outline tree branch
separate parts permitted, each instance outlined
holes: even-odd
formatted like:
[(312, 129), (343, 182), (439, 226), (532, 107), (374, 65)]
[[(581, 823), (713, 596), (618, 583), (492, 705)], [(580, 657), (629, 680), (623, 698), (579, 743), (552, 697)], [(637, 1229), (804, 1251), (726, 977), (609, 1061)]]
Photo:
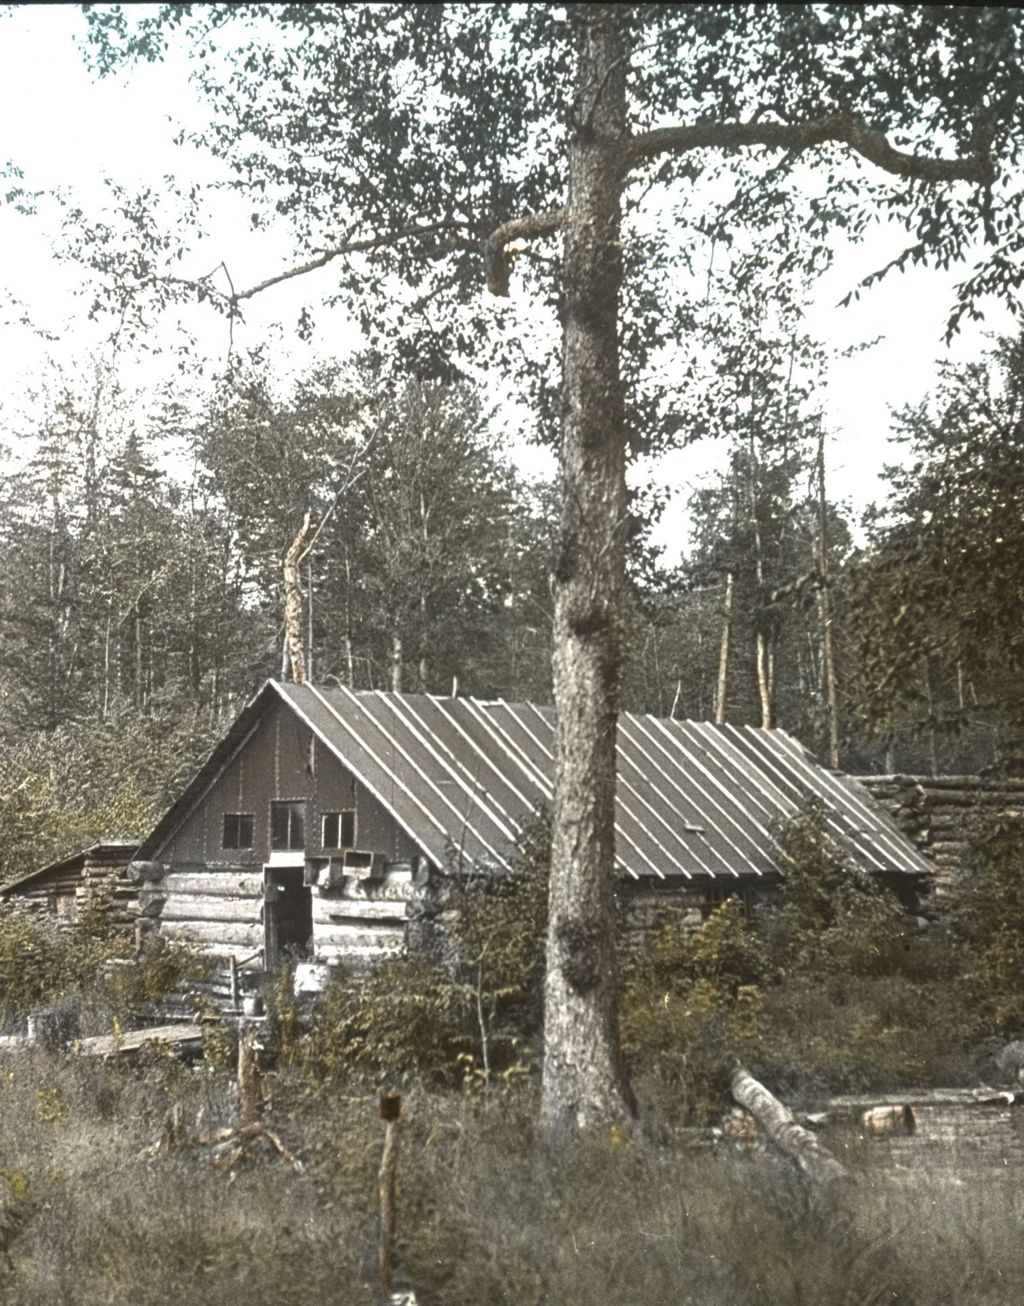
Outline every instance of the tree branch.
[(507, 221), (496, 228), (486, 240), (483, 248), (487, 289), (496, 297), (507, 297), (509, 293), (509, 272), (513, 255), (506, 252), (507, 244), (518, 239), (529, 240), (550, 235), (564, 228), (568, 224), (569, 216), (565, 210), (554, 210), (539, 214), (529, 214)]
[(995, 167), (984, 141), (979, 141), (979, 150), (961, 158), (947, 159), (902, 152), (891, 145), (883, 133), (870, 128), (860, 116), (848, 113), (839, 113), (797, 124), (752, 122), (744, 123), (712, 123), (666, 127), (633, 136), (625, 147), (624, 163), (626, 168), (665, 153), (678, 153), (700, 148), (738, 149), (757, 145), (796, 152), (831, 142), (845, 144), (881, 169), (906, 179), (939, 182), (963, 180), (989, 185), (996, 177)]
[(464, 228), (466, 223), (451, 220), (432, 224), (416, 225), (397, 229), (382, 235), (346, 242), (322, 251), (316, 258), (271, 277), (242, 291), (235, 292), (233, 288), (228, 302), (233, 307), (276, 285), (319, 269), (341, 256), (380, 248), (410, 238), (427, 236)]

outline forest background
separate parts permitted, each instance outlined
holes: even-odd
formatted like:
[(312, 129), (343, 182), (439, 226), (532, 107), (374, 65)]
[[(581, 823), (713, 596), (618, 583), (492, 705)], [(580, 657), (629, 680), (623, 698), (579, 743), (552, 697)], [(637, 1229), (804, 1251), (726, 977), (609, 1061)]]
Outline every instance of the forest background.
[[(549, 304), (512, 306), (504, 334), (522, 353), (521, 392), (483, 355), (396, 284), (388, 323), (355, 319), (334, 301), (311, 315), (304, 298), (253, 298), (243, 320), (213, 313), (227, 277), (280, 265), (283, 213), (248, 222), (254, 244), (241, 240), (239, 215), (253, 197), (225, 184), (195, 141), (205, 108), (190, 90), (185, 46), (135, 71), (113, 100), (112, 82), (92, 83), (72, 39), (86, 34), (81, 12), (25, 6), (5, 15), (7, 62), (28, 70), (7, 83), (36, 127), (21, 133), (34, 157), (11, 160), (3, 221), (25, 256), (11, 270), (5, 337), (12, 376), (3, 410), (0, 593), (0, 874), (12, 875), (88, 838), (143, 832), (254, 689), (281, 664), (282, 558), (308, 509), (325, 520), (304, 572), (313, 678), (353, 685), (550, 701), (551, 571), (557, 513), (544, 450), (553, 444)], [(959, 271), (910, 271), (931, 319), (905, 338), (872, 345), (870, 316), (848, 307), (855, 329), (825, 337), (822, 290), (797, 268), (786, 284), (770, 278), (742, 243), (723, 256), (712, 231), (689, 267), (675, 269), (669, 329), (647, 353), (645, 432), (634, 452), (627, 710), (782, 725), (828, 761), (831, 749), (825, 630), (833, 640), (837, 761), (847, 770), (971, 770), (1014, 765), (1021, 712), (1020, 359), (1010, 316), (991, 299), (999, 340), (968, 327), (945, 349), (931, 286), (948, 287)], [(48, 189), (54, 146), (85, 154), (86, 132), (38, 93), (38, 54), (45, 49), (74, 92), (89, 84), (107, 157), (124, 164), (122, 176)], [(870, 428), (901, 360), (916, 377), (922, 336), (944, 361), (919, 399), (892, 416), (893, 463), (869, 512), (856, 451), (872, 444), (850, 393), (858, 384)], [(882, 223), (866, 259), (834, 248), (827, 295), (851, 290), (889, 237)], [(223, 255), (228, 231), (233, 258), (176, 294), (167, 267), (195, 267), (200, 238)], [(185, 130), (176, 155), (154, 129), (168, 105)], [(111, 123), (136, 104), (141, 121), (116, 148)], [(712, 469), (687, 489), (676, 479), (686, 457)], [(156, 196), (151, 171), (173, 157), (178, 175)], [(131, 260), (137, 260), (130, 308), (124, 293)]]

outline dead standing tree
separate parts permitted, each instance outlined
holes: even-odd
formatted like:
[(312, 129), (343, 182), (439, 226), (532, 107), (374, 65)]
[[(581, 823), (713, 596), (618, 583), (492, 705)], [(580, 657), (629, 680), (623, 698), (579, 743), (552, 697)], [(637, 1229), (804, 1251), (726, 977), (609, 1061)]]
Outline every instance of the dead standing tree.
[(302, 524), (284, 557), (284, 641), (281, 674), (283, 679), (290, 673), (294, 683), (304, 683), (306, 679), (306, 653), (303, 634), (303, 594), (301, 578), (301, 564), (311, 548), (311, 537), (315, 536), (317, 528), (311, 514), (307, 511)]
[(988, 187), (996, 174), (983, 140), (969, 157), (946, 159), (902, 152), (856, 113), (834, 112), (796, 122), (699, 122), (633, 133), (627, 113), (626, 83), (633, 51), (635, 16), (628, 7), (594, 4), (569, 8), (575, 46), (575, 91), (568, 131), (568, 195), (565, 209), (506, 222), (496, 229), (485, 246), (488, 286), (497, 296), (509, 293), (510, 244), (564, 231), (562, 323), (561, 536), (555, 575), (554, 689), (557, 723), (550, 910), (545, 1001), (544, 1121), (552, 1132), (633, 1116), (633, 1099), (620, 1057), (613, 915), (616, 730), (625, 644), (625, 525), (627, 517), (625, 404), (619, 365), (619, 303), (623, 276), (621, 200), (630, 173), (653, 160), (700, 150), (740, 151), (754, 146), (784, 151), (792, 158), (826, 144), (839, 144), (903, 181), (937, 183), (965, 180)]

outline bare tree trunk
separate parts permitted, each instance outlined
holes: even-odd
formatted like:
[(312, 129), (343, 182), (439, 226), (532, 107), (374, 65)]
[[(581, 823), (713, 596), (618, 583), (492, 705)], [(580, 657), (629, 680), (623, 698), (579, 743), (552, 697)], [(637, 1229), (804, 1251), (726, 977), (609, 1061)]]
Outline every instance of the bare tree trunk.
[(134, 634), (134, 674), (133, 697), (135, 710), (139, 711), (143, 705), (143, 670), (142, 625), (140, 610), (136, 603), (134, 614), (133, 628)]
[(626, 510), (624, 401), (619, 371), (617, 320), (622, 271), (620, 226), (621, 152), (626, 129), (625, 82), (629, 9), (605, 5), (570, 6), (576, 48), (576, 93), (570, 126), (568, 221), (564, 254), (563, 391), (560, 546), (555, 571), (555, 621), (553, 667), (556, 727), (549, 926), (547, 943), (542, 1120), (549, 1137), (557, 1137), (594, 1123), (630, 1119), (636, 1111), (619, 1050), (614, 901), (615, 745), (623, 659), (624, 553)]
[(296, 683), (303, 683), (306, 679), (306, 672), (303, 630), (303, 595), (301, 581), (301, 564), (306, 546), (315, 527), (308, 511), (302, 525), (285, 555), (284, 564), (284, 653), (282, 667), (282, 676), (286, 675), (290, 666), (292, 680)]
[(726, 579), (726, 586), (722, 616), (722, 631), (717, 686), (715, 701), (715, 722), (720, 725), (725, 723), (727, 707), (727, 687), (733, 615), (734, 572), (728, 571)]
[(307, 593), (307, 636), (306, 659), (306, 676), (312, 682), (314, 678), (313, 665), (313, 615), (314, 597), (312, 563), (312, 555), (307, 555), (306, 587)]
[[(748, 501), (749, 519), (754, 543), (755, 573), (758, 605), (763, 604), (765, 599), (764, 550), (761, 530), (757, 512), (757, 475), (758, 467), (754, 431), (754, 400), (752, 396), (751, 400), (750, 429), (748, 435), (749, 458), (748, 475)], [(760, 702), (763, 728), (770, 729), (775, 726), (774, 697), (774, 652), (768, 635), (763, 625), (762, 613), (758, 613), (755, 641), (756, 645), (756, 676)]]
[(355, 689), (354, 656), (352, 634), (351, 607), (351, 561), (347, 543), (345, 549), (345, 632), (343, 638), (343, 655), (347, 671), (348, 688)]
[(839, 769), (839, 730), (837, 688), (833, 644), (833, 607), (827, 531), (827, 509), (825, 471), (825, 441), (824, 424), (820, 422), (818, 442), (818, 566), (820, 577), (819, 600), (822, 634), (822, 667), (824, 680), (829, 766), (834, 769)]
[(398, 693), (402, 692), (403, 667), (403, 642), (400, 634), (396, 631), (392, 637), (392, 641), (390, 665), (390, 687), (392, 691)]
[(765, 631), (758, 630), (756, 636), (756, 668), (758, 689), (762, 712), (762, 729), (774, 729), (774, 654)]
[(925, 684), (928, 719), (929, 773), (934, 776), (938, 774), (938, 760), (936, 722), (933, 688), (932, 666), (930, 657), (925, 656)]
[(110, 698), (110, 658), (112, 611), (108, 602), (108, 612), (105, 630), (104, 647), (104, 666), (103, 695), (101, 719), (106, 720), (109, 712)]
[(418, 672), (419, 688), (422, 692), (427, 693), (427, 682), (429, 670), (429, 664), (426, 649), (426, 637), (428, 617), (427, 600), (425, 594), (421, 594), (419, 599), (420, 617), (420, 643), (421, 651), (418, 663)]

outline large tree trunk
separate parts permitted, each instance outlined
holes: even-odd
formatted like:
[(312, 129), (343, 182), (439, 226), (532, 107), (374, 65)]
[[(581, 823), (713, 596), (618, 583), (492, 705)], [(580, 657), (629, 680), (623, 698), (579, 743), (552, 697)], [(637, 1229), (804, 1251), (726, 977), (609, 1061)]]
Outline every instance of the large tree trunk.
[(560, 544), (555, 576), (554, 690), (557, 726), (549, 926), (547, 950), (542, 1118), (549, 1135), (559, 1135), (597, 1122), (629, 1118), (635, 1109), (619, 1052), (614, 900), (615, 745), (622, 664), (625, 595), (624, 550), (626, 512), (624, 399), (619, 373), (617, 319), (622, 273), (619, 152), (626, 127), (625, 92), (628, 8), (582, 4), (568, 10), (575, 29), (577, 61), (576, 95), (570, 131), (569, 221), (565, 238), (563, 343), (562, 508)]

